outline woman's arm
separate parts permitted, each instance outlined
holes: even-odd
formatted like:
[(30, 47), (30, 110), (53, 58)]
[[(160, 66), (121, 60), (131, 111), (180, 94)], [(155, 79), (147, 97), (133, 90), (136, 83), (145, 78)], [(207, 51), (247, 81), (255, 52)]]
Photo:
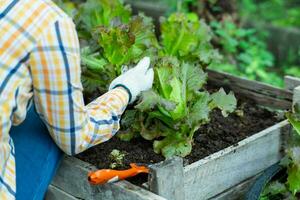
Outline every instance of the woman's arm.
[(71, 19), (67, 18), (63, 18), (45, 30), (36, 47), (31, 53), (29, 63), (32, 75), (34, 91), (34, 99), (37, 110), (40, 116), (46, 124), (51, 135), (61, 149), (67, 154), (72, 155), (79, 153), (92, 146), (108, 140), (118, 131), (120, 117), (128, 104), (129, 96), (125, 89), (117, 88), (112, 90), (85, 106), (83, 101), (82, 86), (80, 76), (81, 76), (79, 44), (75, 27)]

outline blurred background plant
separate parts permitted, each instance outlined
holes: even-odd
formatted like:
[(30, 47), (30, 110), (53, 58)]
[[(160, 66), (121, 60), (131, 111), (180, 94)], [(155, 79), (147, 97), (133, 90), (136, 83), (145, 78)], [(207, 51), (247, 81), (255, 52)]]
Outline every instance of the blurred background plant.
[(250, 18), (254, 20), (263, 20), (267, 22), (277, 26), (288, 27), (300, 27), (300, 1), (296, 0), (240, 0), (239, 9), (239, 16), (249, 19)]

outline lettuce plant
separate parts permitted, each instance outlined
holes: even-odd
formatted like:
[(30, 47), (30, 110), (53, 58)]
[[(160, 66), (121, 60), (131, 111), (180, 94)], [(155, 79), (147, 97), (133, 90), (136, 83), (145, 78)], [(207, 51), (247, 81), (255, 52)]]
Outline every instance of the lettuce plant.
[(109, 1), (107, 0), (90, 0), (77, 6), (78, 8), (77, 15), (73, 17), (76, 23), (82, 48), (81, 54), (83, 70), (82, 71), (82, 79), (83, 85), (87, 94), (92, 94), (95, 90), (99, 93), (103, 93), (106, 91), (109, 84), (115, 77), (121, 74), (123, 65), (132, 65), (138, 62), (143, 57), (147, 55), (153, 55), (159, 49), (156, 37), (154, 31), (154, 26), (151, 18), (141, 15), (131, 17), (131, 8), (128, 6), (124, 6), (122, 1), (118, 0)]
[[(154, 140), (154, 152), (161, 153), (166, 157), (170, 157), (175, 155), (184, 157), (191, 153), (193, 141), (193, 136), (200, 126), (209, 122), (209, 114), (214, 109), (220, 109), (225, 117), (230, 113), (234, 111), (237, 103), (233, 93), (226, 94), (223, 88), (211, 95), (204, 87), (207, 80), (207, 75), (204, 70), (214, 59), (218, 58), (217, 53), (212, 47), (210, 43), (211, 36), (208, 27), (194, 15), (188, 15), (181, 13), (175, 13), (167, 19), (162, 20), (161, 29), (161, 38), (160, 42), (161, 46), (158, 58), (154, 65), (155, 75), (155, 82), (152, 90), (143, 93), (141, 100), (135, 107), (135, 111), (127, 111), (123, 123), (125, 129), (121, 132), (119, 136), (124, 139), (130, 139), (136, 133), (148, 140)], [(127, 115), (130, 115), (132, 119), (130, 121)]]
[(154, 88), (143, 93), (137, 105), (132, 109), (128, 109), (125, 113), (122, 120), (122, 129), (118, 136), (124, 140), (129, 140), (138, 135), (148, 140), (154, 140), (153, 146), (156, 153), (162, 153), (166, 158), (176, 155), (184, 157), (188, 155), (192, 149), (194, 135), (201, 125), (208, 123), (210, 112), (215, 109), (220, 109), (225, 116), (234, 111), (237, 103), (233, 93), (227, 93), (222, 89), (211, 94), (204, 88), (208, 77), (205, 68), (219, 58), (217, 51), (211, 45), (211, 33), (209, 27), (194, 14), (175, 13), (161, 20), (161, 36), (159, 42), (156, 38), (152, 19), (142, 15), (132, 17), (129, 8), (125, 6), (118, 0), (91, 0), (79, 6), (78, 15), (74, 17), (78, 27), (81, 42), (86, 47), (82, 48), (83, 84), (86, 91), (92, 93), (96, 90), (104, 92), (112, 79), (121, 73), (123, 65), (132, 66), (144, 56), (150, 56), (155, 73)]

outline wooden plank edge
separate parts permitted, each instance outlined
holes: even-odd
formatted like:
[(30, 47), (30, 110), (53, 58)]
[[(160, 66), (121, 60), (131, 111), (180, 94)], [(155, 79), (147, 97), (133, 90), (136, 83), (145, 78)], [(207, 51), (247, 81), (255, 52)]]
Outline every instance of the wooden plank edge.
[(129, 191), (134, 194), (142, 200), (167, 200), (167, 199), (143, 188), (135, 185), (127, 181), (120, 181), (116, 183), (112, 183), (114, 184), (125, 191)]
[(161, 15), (164, 15), (168, 8), (165, 4), (158, 2), (152, 3), (154, 2), (141, 1), (129, 0), (125, 0), (126, 5), (127, 4), (129, 4), (133, 7), (139, 9), (139, 11), (144, 11), (150, 12), (161, 13)]
[(300, 86), (298, 86), (292, 91), (294, 91), (293, 100), (293, 107), (296, 106), (298, 106), (296, 107), (300, 106)]
[(282, 129), (286, 127), (289, 127), (289, 122), (286, 120), (283, 121), (272, 126), (253, 135), (241, 141), (234, 145), (232, 145), (226, 148), (208, 156), (198, 161), (184, 167), (184, 173), (186, 173), (191, 170), (193, 170), (206, 163), (219, 158), (225, 155), (235, 151), (243, 146), (244, 146), (262, 137), (264, 137), (266, 136), (277, 129)]
[(177, 200), (181, 200), (185, 199), (185, 195), (184, 188), (182, 185), (184, 181), (183, 172), (183, 159), (179, 157), (173, 157), (157, 164), (151, 165), (150, 167), (149, 182), (148, 180), (150, 191), (151, 191), (157, 194), (166, 198), (167, 199)]
[[(287, 100), (291, 101), (293, 93), (291, 91), (273, 86), (269, 84), (257, 81), (250, 80), (242, 77), (240, 77), (223, 72), (219, 72), (214, 70), (207, 69), (208, 77), (209, 77), (209, 81), (213, 81), (211, 82), (217, 81), (221, 82), (226, 85), (232, 84), (232, 82), (239, 82), (238, 86), (242, 89), (251, 90), (249, 91), (258, 92), (264, 92), (265, 95), (276, 98), (280, 98), (282, 100)], [(258, 91), (258, 88), (260, 88), (260, 91)], [(227, 84), (226, 83), (227, 80)]]
[[(247, 89), (240, 89), (242, 88), (236, 85), (231, 85), (230, 88), (233, 92), (240, 95), (252, 100), (258, 104), (258, 105), (263, 106), (277, 110), (285, 110), (290, 109), (292, 105), (292, 101), (290, 99), (288, 100), (284, 100), (268, 96), (264, 94), (258, 93), (254, 91), (251, 91)], [(227, 88), (223, 86), (221, 84), (220, 87)]]
[[(131, 194), (133, 196), (137, 197), (138, 199), (145, 200), (166, 200), (166, 199), (147, 190), (141, 187), (135, 185), (125, 180), (124, 181), (120, 181), (115, 183), (110, 183), (106, 184), (118, 191), (121, 195), (125, 195), (127, 193)], [(79, 169), (85, 173), (83, 174), (88, 174), (89, 171), (97, 169), (96, 168), (96, 167), (92, 165), (77, 158), (65, 155), (62, 164), (66, 164), (70, 166), (75, 167)], [(64, 188), (61, 188), (59, 183), (57, 183), (55, 179), (54, 179), (52, 183), (54, 186), (59, 188), (64, 191)], [(93, 189), (93, 191), (98, 191), (97, 188), (103, 187), (101, 186), (91, 186)], [(112, 195), (117, 199), (123, 199), (122, 197), (118, 198), (116, 193)], [(77, 181), (73, 179), (72, 179), (72, 181)], [(101, 189), (98, 190), (101, 191)]]
[(211, 198), (208, 199), (211, 200), (235, 200), (244, 199), (245, 195), (248, 191), (249, 189), (252, 185), (259, 175), (256, 175), (232, 187)]
[(48, 188), (48, 189), (45, 196), (45, 200), (63, 200), (61, 199), (66, 200), (77, 200), (79, 199), (75, 197), (68, 193), (67, 193), (64, 191), (52, 185), (51, 184)]
[(291, 76), (287, 76), (289, 75), (285, 76), (284, 75), (284, 80), (285, 88), (288, 90), (293, 91), (294, 89), (295, 88), (300, 85), (300, 78), (295, 77)]

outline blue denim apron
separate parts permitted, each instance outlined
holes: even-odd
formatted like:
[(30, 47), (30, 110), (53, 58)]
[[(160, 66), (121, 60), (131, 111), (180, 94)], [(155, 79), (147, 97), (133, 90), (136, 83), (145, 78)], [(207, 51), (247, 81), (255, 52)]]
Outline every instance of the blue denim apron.
[(16, 200), (39, 200), (44, 199), (44, 196), (51, 181), (54, 176), (62, 157), (62, 151), (59, 149), (50, 136), (46, 127), (32, 106), (32, 107), (28, 112), (25, 121), (17, 127), (11, 127), (10, 134), (13, 140), (15, 148), (16, 166)]

